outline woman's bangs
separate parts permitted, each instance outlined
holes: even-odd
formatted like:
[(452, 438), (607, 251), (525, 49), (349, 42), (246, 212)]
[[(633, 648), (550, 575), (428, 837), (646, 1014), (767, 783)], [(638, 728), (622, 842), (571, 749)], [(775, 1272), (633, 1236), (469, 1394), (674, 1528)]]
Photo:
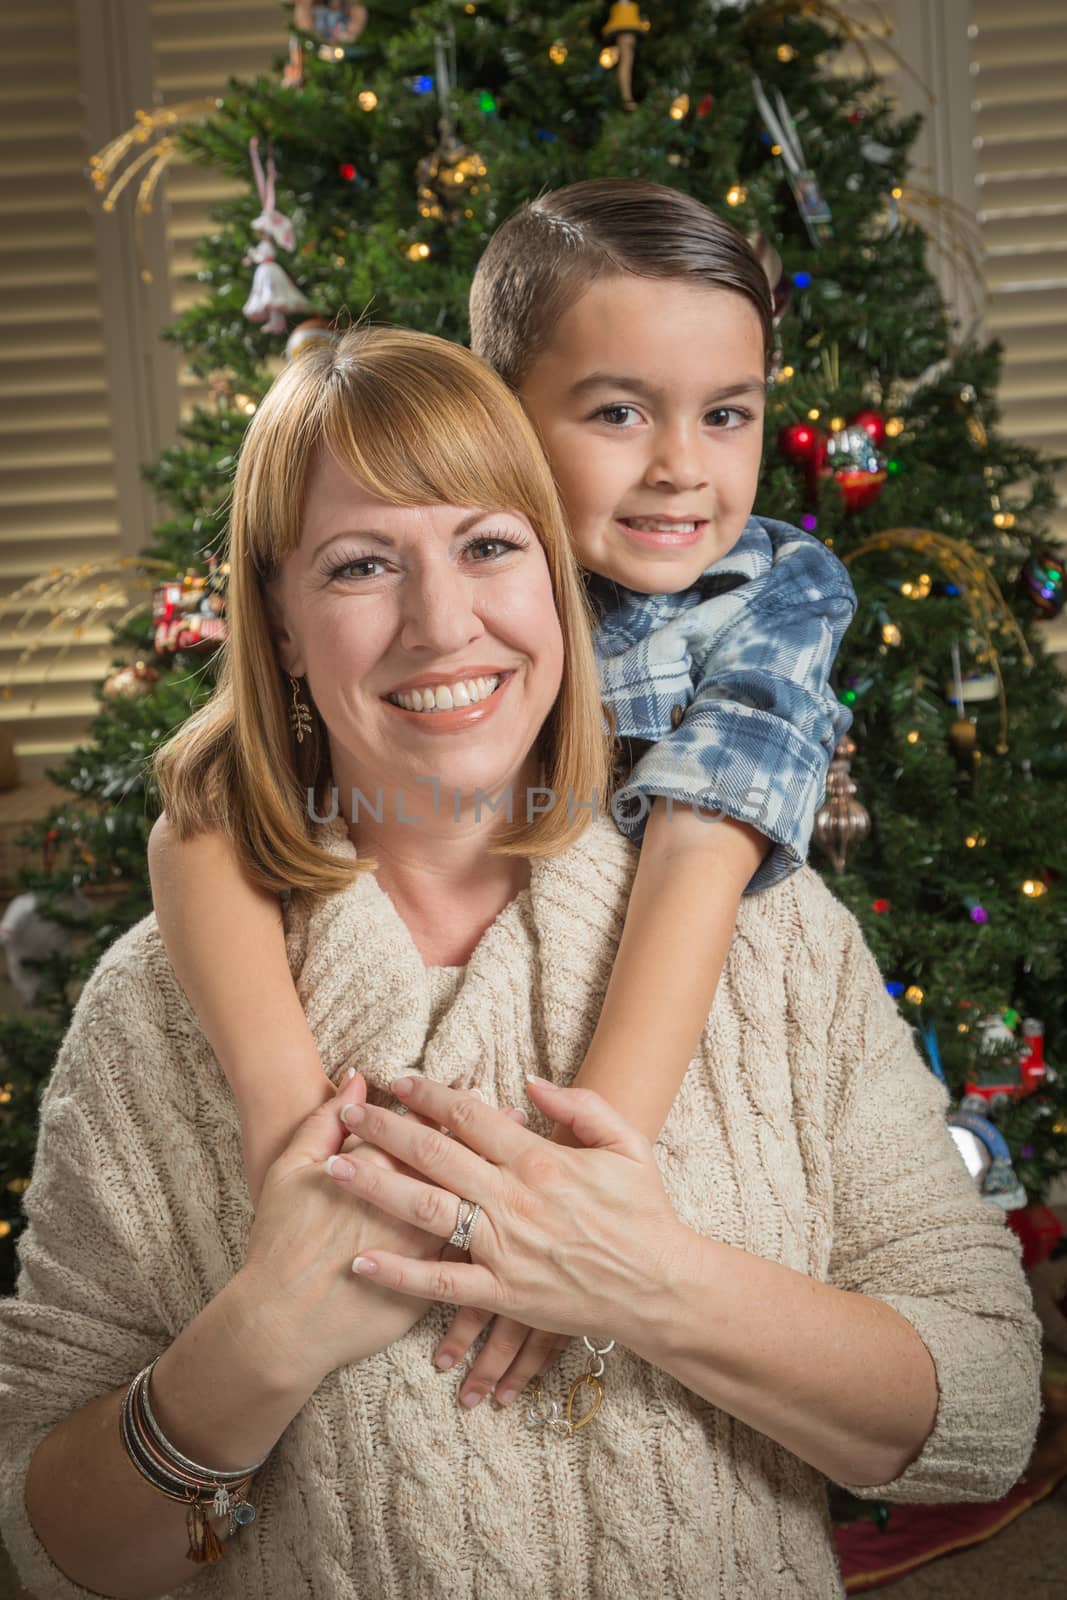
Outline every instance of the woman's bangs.
[(422, 372), (417, 394), (404, 384), (379, 382), (376, 375), (361, 370), (356, 380), (335, 386), (324, 420), (322, 443), (345, 470), (371, 493), (392, 505), (439, 505), (519, 511), (540, 528), (546, 509), (542, 495), (531, 496), (531, 486), (543, 478), (546, 495), (552, 491), (539, 446), (513, 418), (491, 410), (480, 395), (471, 394), (471, 374)]

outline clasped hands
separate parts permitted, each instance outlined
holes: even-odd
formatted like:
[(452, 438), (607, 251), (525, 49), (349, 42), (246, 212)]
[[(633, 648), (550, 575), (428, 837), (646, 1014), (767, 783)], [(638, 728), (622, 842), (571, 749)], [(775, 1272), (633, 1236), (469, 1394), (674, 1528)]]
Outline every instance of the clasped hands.
[[(390, 1089), (411, 1115), (363, 1104), (345, 1106), (342, 1118), (349, 1131), (407, 1168), (360, 1160), (358, 1143), (327, 1163), (332, 1179), (387, 1214), (441, 1239), (445, 1247), (437, 1258), (416, 1259), (373, 1248), (355, 1259), (353, 1270), (398, 1293), (460, 1308), (434, 1357), (441, 1370), (462, 1358), (489, 1320), (496, 1321), (462, 1389), (461, 1402), (473, 1407), (495, 1386), (498, 1404), (509, 1405), (534, 1375), (546, 1370), (571, 1337), (589, 1333), (614, 1338), (632, 1347), (637, 1341), (632, 1319), (648, 1293), (680, 1276), (691, 1237), (671, 1208), (649, 1142), (596, 1092), (528, 1079), (528, 1095), (536, 1107), (577, 1140), (580, 1149), (542, 1137), (519, 1124), (516, 1113), (493, 1109), (472, 1094), (420, 1077), (395, 1079)], [(468, 1260), (447, 1243), (456, 1225), (460, 1197), (481, 1205)]]

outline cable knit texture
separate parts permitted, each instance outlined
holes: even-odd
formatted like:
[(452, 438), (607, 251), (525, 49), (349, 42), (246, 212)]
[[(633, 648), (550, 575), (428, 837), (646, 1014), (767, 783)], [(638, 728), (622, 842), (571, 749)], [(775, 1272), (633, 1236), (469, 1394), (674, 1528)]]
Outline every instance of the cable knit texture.
[[(598, 1420), (568, 1441), (529, 1425), (525, 1406), (460, 1408), (461, 1371), (437, 1374), (430, 1357), (453, 1312), (435, 1304), (409, 1333), (379, 1355), (329, 1375), (286, 1432), (253, 1485), (258, 1514), (217, 1567), (189, 1571), (193, 1591), (216, 1600), (690, 1600), (821, 1600), (842, 1595), (821, 1474), (622, 1347), (610, 1355)], [(745, 902), (709, 1023), (655, 1150), (677, 1216), (701, 1233), (894, 1306), (919, 1332), (936, 1362), (940, 1404), (935, 1428), (918, 1458), (895, 1482), (860, 1492), (903, 1502), (998, 1498), (1027, 1463), (1037, 1421), (1039, 1337), (1013, 1234), (977, 1196), (945, 1126), (946, 1091), (923, 1065), (850, 916), (807, 869)], [(121, 1385), (172, 1341), (242, 1264), (252, 1218), (242, 1172), (238, 1118), (224, 1079), (172, 972), (151, 916), (118, 940), (88, 983), (44, 1098), (17, 1296), (0, 1305), (0, 1525), (23, 1581), (40, 1597), (85, 1597), (51, 1563), (24, 1516), (26, 1468), (41, 1437), (80, 1405)], [(350, 1063), (367, 1073), (372, 1101), (389, 1104), (388, 1081), (404, 1069), (479, 1087), (490, 1104), (528, 1106), (523, 1079), (532, 1071), (567, 1084), (577, 1071), (598, 1017), (638, 855), (606, 821), (557, 858), (532, 864), (532, 883), (497, 916), (462, 973), (429, 973), (392, 903), (368, 873), (342, 892), (286, 911), (290, 963), (323, 1059), (335, 1083)], [(546, 1383), (561, 1396), (587, 1359), (575, 1340)], [(323, 830), (331, 850), (352, 852), (341, 823)]]

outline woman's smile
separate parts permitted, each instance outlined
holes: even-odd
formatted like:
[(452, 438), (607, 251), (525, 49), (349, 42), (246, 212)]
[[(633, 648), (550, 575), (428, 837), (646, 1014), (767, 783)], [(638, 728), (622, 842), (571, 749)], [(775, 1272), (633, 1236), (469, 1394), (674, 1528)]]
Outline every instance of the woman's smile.
[(514, 674), (510, 671), (485, 675), (480, 673), (446, 683), (441, 682), (384, 697), (384, 703), (411, 724), (416, 721), (421, 731), (432, 734), (458, 732), (487, 720), (498, 707)]

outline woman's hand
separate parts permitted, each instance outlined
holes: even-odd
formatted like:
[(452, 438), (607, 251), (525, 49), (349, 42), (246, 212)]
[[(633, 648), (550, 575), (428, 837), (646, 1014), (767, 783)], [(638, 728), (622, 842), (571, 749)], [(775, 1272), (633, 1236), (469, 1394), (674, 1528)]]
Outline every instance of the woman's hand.
[(345, 1119), (364, 1141), (392, 1154), (422, 1177), (412, 1178), (374, 1167), (353, 1150), (353, 1173), (338, 1180), (398, 1220), (413, 1221), (444, 1240), (454, 1231), (458, 1196), (483, 1207), (473, 1233), (470, 1264), (419, 1258), (389, 1248), (369, 1247), (353, 1265), (387, 1291), (479, 1308), (540, 1329), (571, 1335), (607, 1333), (627, 1344), (627, 1328), (649, 1291), (684, 1279), (699, 1239), (679, 1222), (665, 1193), (649, 1142), (594, 1092), (529, 1080), (529, 1098), (553, 1121), (570, 1126), (585, 1148), (572, 1150), (530, 1132), (470, 1095), (421, 1078), (395, 1080), (392, 1092), (428, 1122), (447, 1126), (454, 1139), (380, 1107), (352, 1107)]
[[(343, 1106), (365, 1104), (367, 1083), (359, 1073), (300, 1125), (286, 1149), (267, 1172), (259, 1199), (245, 1263), (239, 1274), (258, 1313), (259, 1331), (278, 1358), (278, 1371), (307, 1374), (311, 1389), (335, 1368), (367, 1358), (404, 1335), (426, 1312), (425, 1301), (363, 1285), (351, 1270), (352, 1248), (385, 1247), (419, 1258), (442, 1259), (442, 1241), (415, 1224), (400, 1222), (343, 1193), (324, 1175), (323, 1164), (353, 1143), (338, 1116)], [(405, 1169), (384, 1151), (364, 1149), (359, 1157), (369, 1166), (394, 1176)], [(410, 1120), (430, 1131), (417, 1115)]]

